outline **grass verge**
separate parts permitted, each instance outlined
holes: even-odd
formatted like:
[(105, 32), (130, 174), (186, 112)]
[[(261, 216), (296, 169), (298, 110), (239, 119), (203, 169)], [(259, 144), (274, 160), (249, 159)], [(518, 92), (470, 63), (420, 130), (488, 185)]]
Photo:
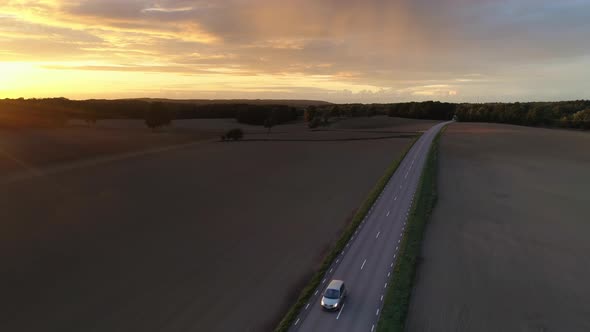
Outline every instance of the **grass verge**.
[(330, 252), (325, 258), (319, 270), (313, 276), (302, 291), (296, 302), (288, 311), (274, 331), (281, 332), (287, 331), (294, 322), (301, 309), (310, 299), (314, 291), (319, 285), (326, 272), (334, 260), (342, 250), (379, 196), (405, 156), (420, 136), (417, 136), (412, 142), (408, 148), (403, 152), (402, 156), (393, 162), (386, 170), (384, 175), (380, 178), (376, 184), (355, 214), (353, 218), (340, 237), (336, 244)]
[(423, 234), (437, 199), (436, 181), (439, 143), (440, 137), (446, 128), (445, 126), (438, 134), (432, 143), (416, 193), (416, 199), (412, 207), (404, 237), (400, 246), (398, 260), (390, 282), (391, 286), (387, 292), (381, 316), (377, 326), (377, 332), (403, 332), (407, 315), (416, 269), (417, 258), (420, 252)]

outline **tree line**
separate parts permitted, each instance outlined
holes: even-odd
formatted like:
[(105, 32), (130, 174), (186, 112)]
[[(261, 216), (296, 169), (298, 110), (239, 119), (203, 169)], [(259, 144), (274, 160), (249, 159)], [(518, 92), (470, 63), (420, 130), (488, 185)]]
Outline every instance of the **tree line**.
[(285, 105), (259, 104), (192, 104), (187, 102), (136, 100), (88, 100), (80, 101), (63, 98), (35, 99), (0, 99), (0, 126), (19, 127), (60, 126), (66, 124), (68, 119), (80, 119), (92, 124), (104, 119), (143, 119), (150, 128), (155, 128), (169, 124), (176, 119), (234, 118), (240, 123), (265, 126), (270, 131), (273, 126), (296, 120), (302, 114), (310, 129), (329, 125), (334, 118), (353, 117), (371, 117), (377, 115), (387, 115), (393, 117), (439, 120), (449, 120), (455, 118), (459, 121), (472, 122), (492, 122), (536, 126), (590, 129), (590, 101), (583, 100), (556, 102), (498, 103), (464, 103), (460, 104), (432, 101), (383, 104), (335, 104), (315, 105), (299, 108)]
[(558, 127), (567, 128), (590, 129), (590, 101), (580, 100), (576, 101), (553, 102), (505, 103), (469, 104), (458, 104), (455, 114), (459, 121), (472, 122), (490, 122), (532, 126)]
[(273, 125), (295, 120), (303, 111), (291, 106), (264, 104), (195, 104), (170, 101), (149, 101), (132, 99), (128, 100), (87, 100), (81, 101), (62, 98), (30, 99), (6, 99), (0, 100), (0, 126), (9, 127), (49, 127), (65, 125), (69, 119), (82, 120), (92, 124), (99, 120), (112, 119), (138, 119), (145, 120), (147, 126), (154, 129), (158, 127), (170, 124), (174, 119), (192, 119), (233, 118), (242, 123), (256, 125)]

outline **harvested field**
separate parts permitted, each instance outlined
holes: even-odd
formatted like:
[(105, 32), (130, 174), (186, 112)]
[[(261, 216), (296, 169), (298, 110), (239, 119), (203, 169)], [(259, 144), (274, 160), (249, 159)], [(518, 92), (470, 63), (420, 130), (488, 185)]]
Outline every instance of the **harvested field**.
[(582, 132), (531, 128), (506, 125), (458, 123), (450, 125), (442, 137), (438, 181), (438, 202), (423, 241), (422, 258), (412, 296), (406, 330), (411, 331), (590, 331), (590, 267), (588, 263), (590, 224), (590, 134)]
[[(205, 140), (216, 140), (230, 128), (242, 128), (246, 134), (245, 139), (256, 140), (305, 141), (335, 141), (365, 139), (394, 138), (401, 134), (369, 130), (358, 132), (349, 130), (331, 131), (320, 130), (312, 131), (301, 121), (274, 127), (270, 133), (263, 127), (240, 124), (233, 119), (201, 119), (175, 120), (171, 126), (153, 132), (146, 127), (143, 120), (124, 120), (99, 120), (95, 126), (89, 126), (80, 121), (71, 121), (66, 128), (27, 129), (0, 129), (0, 175), (25, 170), (35, 170), (40, 167), (85, 159), (154, 149)], [(381, 120), (396, 131), (412, 135), (416, 131), (428, 129), (433, 122), (383, 117), (376, 117), (370, 120), (374, 127), (378, 127)], [(366, 119), (362, 118), (344, 120), (352, 127), (356, 122), (365, 126)]]
[(250, 142), (228, 143), (212, 142), (73, 168), (43, 176), (0, 182), (1, 209), (0, 254), (3, 263), (0, 331), (254, 331), (272, 329), (296, 297), (361, 202), (390, 163), (404, 151), (412, 138), (377, 140), (302, 142)]

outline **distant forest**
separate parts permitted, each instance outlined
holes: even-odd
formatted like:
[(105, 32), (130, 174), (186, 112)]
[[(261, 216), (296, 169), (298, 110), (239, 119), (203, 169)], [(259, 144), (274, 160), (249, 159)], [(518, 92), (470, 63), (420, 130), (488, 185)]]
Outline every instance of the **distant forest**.
[(63, 98), (37, 99), (21, 99), (0, 99), (0, 127), (29, 127), (62, 126), (70, 119), (83, 120), (90, 123), (105, 119), (143, 119), (152, 128), (167, 124), (176, 119), (197, 119), (232, 118), (243, 124), (272, 126), (296, 120), (302, 116), (311, 128), (330, 124), (334, 118), (353, 117), (371, 117), (377, 115), (387, 115), (393, 117), (440, 120), (450, 120), (454, 118), (459, 121), (472, 122), (493, 122), (532, 126), (590, 129), (590, 101), (583, 100), (573, 101), (551, 102), (460, 104), (437, 102), (432, 101), (384, 104), (331, 104), (323, 102), (303, 101), (298, 103), (294, 101), (277, 101), (285, 104), (274, 104), (270, 101), (240, 101), (240, 103), (198, 100), (192, 101), (188, 100), (180, 101), (162, 99), (88, 100), (80, 101)]

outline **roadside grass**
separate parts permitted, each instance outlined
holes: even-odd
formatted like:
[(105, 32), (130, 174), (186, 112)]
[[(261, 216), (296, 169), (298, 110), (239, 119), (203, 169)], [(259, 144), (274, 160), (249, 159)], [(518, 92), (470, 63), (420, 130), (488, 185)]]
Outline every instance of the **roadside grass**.
[(422, 134), (416, 137), (397, 160), (393, 161), (391, 165), (386, 169), (385, 173), (379, 180), (357, 211), (349, 224), (345, 229), (336, 244), (325, 258), (319, 270), (313, 276), (301, 292), (296, 302), (288, 311), (275, 330), (277, 332), (283, 332), (288, 330), (294, 322), (303, 307), (309, 300), (334, 260), (344, 248), (353, 234), (369, 211), (397, 169), (399, 165), (411, 148)]
[(446, 128), (445, 126), (438, 134), (432, 143), (416, 193), (416, 198), (412, 207), (403, 239), (400, 246), (398, 260), (390, 282), (391, 286), (388, 290), (377, 327), (377, 332), (403, 332), (405, 326), (413, 284), (415, 278), (417, 262), (423, 236), (426, 226), (437, 200), (437, 191), (436, 184), (439, 144), (440, 137)]

